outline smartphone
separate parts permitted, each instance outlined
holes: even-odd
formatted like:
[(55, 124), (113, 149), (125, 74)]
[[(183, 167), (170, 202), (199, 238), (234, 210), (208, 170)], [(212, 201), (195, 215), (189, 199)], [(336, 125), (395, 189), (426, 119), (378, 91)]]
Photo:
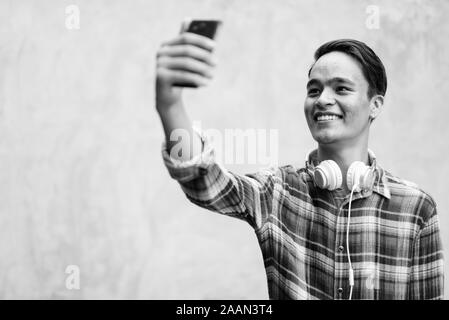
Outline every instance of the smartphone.
[(185, 29), (184, 32), (189, 32), (198, 34), (207, 37), (213, 40), (222, 22), (219, 20), (186, 20), (184, 25)]
[[(219, 20), (192, 20), (189, 18), (187, 18), (183, 21), (181, 29), (181, 33), (185, 32), (189, 32), (197, 34), (213, 39), (215, 38), (218, 31), (221, 26), (222, 22)], [(186, 83), (174, 83), (173, 86), (182, 87), (196, 88), (197, 86), (192, 84)]]

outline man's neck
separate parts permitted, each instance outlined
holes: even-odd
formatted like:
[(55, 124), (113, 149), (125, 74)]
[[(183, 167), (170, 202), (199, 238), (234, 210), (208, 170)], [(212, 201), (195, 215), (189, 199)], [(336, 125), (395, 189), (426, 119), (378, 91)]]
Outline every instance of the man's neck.
[(342, 175), (342, 188), (347, 191), (351, 191), (347, 188), (346, 181), (346, 176), (349, 166), (355, 161), (361, 161), (368, 165), (369, 165), (368, 147), (367, 140), (366, 143), (360, 144), (355, 144), (348, 146), (334, 145), (336, 144), (329, 145), (325, 145), (319, 144), (317, 157), (319, 162), (326, 160), (332, 160), (336, 162), (340, 168)]

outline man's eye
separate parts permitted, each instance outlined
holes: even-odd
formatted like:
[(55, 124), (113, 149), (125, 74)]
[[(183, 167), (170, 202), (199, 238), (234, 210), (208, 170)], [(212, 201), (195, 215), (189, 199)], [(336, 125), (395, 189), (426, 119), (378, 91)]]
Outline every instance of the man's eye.
[(340, 86), (338, 87), (337, 88), (337, 92), (346, 92), (351, 91), (348, 87)]
[(315, 88), (312, 88), (308, 90), (308, 95), (311, 96), (319, 94), (319, 90)]

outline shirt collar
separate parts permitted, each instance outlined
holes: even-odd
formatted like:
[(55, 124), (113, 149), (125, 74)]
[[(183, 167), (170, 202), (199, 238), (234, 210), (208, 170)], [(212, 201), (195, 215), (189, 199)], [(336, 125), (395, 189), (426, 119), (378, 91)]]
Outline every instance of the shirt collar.
[(390, 190), (387, 183), (387, 179), (385, 170), (378, 164), (376, 163), (375, 171), (376, 173), (376, 177), (373, 188), (373, 191), (383, 196), (388, 199), (390, 199), (391, 195)]

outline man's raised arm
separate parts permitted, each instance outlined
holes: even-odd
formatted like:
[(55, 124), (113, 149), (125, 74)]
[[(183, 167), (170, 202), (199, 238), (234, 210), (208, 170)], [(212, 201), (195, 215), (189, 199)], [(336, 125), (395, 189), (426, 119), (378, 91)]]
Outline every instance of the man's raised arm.
[[(212, 77), (215, 64), (212, 55), (212, 51), (214, 47), (214, 41), (203, 36), (191, 33), (183, 33), (175, 38), (162, 44), (157, 54), (156, 79), (156, 108), (161, 119), (163, 125), (167, 146), (167, 151), (176, 159), (183, 161), (189, 160), (202, 151), (202, 144), (198, 135), (193, 133), (192, 124), (184, 107), (182, 99), (182, 88), (173, 84), (182, 84), (190, 86), (199, 87), (207, 85)], [(177, 153), (170, 152), (175, 143), (180, 144), (180, 150), (184, 150), (184, 152)], [(173, 140), (180, 131), (184, 132), (183, 139), (179, 142)]]

